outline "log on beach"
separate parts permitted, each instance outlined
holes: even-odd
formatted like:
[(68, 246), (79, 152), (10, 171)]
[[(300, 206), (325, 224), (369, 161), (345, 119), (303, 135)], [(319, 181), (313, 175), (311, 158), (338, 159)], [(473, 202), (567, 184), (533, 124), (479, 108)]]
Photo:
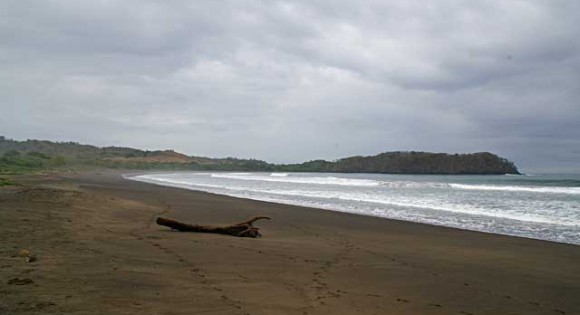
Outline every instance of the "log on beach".
[(249, 220), (227, 226), (193, 225), (166, 218), (158, 217), (156, 221), (158, 225), (166, 226), (178, 231), (185, 232), (213, 233), (230, 235), (240, 237), (249, 237), (253, 238), (260, 237), (259, 228), (253, 226), (254, 222), (259, 220), (266, 219), (270, 220), (270, 218), (265, 216), (258, 216)]

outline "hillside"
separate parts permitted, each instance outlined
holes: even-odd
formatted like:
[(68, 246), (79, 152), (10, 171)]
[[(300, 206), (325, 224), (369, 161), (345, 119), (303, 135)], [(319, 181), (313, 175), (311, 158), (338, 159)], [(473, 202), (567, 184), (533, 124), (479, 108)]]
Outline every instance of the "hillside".
[(250, 159), (222, 158), (218, 159), (194, 156), (189, 156), (170, 150), (152, 151), (123, 147), (99, 147), (71, 142), (56, 142), (41, 140), (35, 140), (17, 141), (0, 136), (0, 173), (19, 172), (59, 168), (92, 168), (96, 167), (153, 170), (213, 170), (236, 171), (273, 171), (273, 166), (263, 161)]
[(0, 136), (0, 173), (58, 168), (101, 167), (110, 168), (174, 170), (212, 170), (235, 171), (271, 171), (373, 173), (406, 174), (520, 174), (512, 162), (491, 153), (485, 152), (469, 154), (455, 154), (420, 152), (388, 152), (373, 156), (360, 156), (350, 157), (331, 162), (323, 160), (317, 160), (296, 164), (277, 165), (254, 159), (220, 158), (213, 158), (190, 156), (170, 150), (151, 151), (122, 147), (99, 147), (71, 142), (56, 142), (36, 140), (16, 141)]
[(519, 174), (517, 168), (512, 162), (491, 153), (485, 152), (469, 154), (455, 154), (420, 152), (388, 152), (373, 156), (360, 156), (344, 158), (334, 162), (329, 162), (321, 160), (312, 161), (296, 165), (285, 165), (280, 168), (289, 171), (313, 171), (359, 173), (411, 174)]

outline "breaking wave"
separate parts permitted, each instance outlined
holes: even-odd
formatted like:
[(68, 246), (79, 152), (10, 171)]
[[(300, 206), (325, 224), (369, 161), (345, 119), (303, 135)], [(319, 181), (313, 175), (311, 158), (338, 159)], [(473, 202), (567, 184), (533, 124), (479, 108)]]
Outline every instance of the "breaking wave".
[(255, 181), (278, 182), (305, 184), (328, 185), (351, 186), (377, 186), (381, 184), (379, 181), (363, 179), (352, 179), (335, 177), (331, 176), (325, 177), (289, 177), (287, 175), (274, 175), (274, 173), (270, 176), (247, 174), (237, 173), (233, 174), (229, 173), (224, 174), (220, 173), (213, 173), (210, 177), (217, 178), (238, 180)]
[(494, 191), (517, 192), (545, 193), (562, 194), (580, 194), (580, 187), (541, 187), (525, 186), (491, 185), (475, 185), (459, 184), (453, 183), (449, 186), (456, 189), (471, 190)]

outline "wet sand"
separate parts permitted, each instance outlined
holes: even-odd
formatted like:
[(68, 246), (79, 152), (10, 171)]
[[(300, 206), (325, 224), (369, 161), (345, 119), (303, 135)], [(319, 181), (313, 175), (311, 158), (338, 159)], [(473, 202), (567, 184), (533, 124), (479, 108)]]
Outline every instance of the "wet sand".
[[(23, 186), (0, 186), (0, 314), (465, 314), (580, 314), (580, 246), (480, 233), (447, 228), (227, 197), (124, 180), (117, 171), (87, 174), (53, 175), (18, 178)], [(257, 222), (264, 237), (258, 239), (239, 238), (223, 235), (174, 232), (153, 223), (159, 215), (193, 223), (210, 224), (229, 224), (258, 215), (269, 215), (273, 220)], [(28, 249), (34, 261), (26, 262), (22, 249)]]

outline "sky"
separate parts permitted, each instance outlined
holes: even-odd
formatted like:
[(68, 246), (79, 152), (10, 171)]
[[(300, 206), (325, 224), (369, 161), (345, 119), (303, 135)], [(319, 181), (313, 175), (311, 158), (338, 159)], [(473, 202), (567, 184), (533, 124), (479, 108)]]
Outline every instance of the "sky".
[(525, 172), (580, 171), (580, 1), (556, 0), (409, 1), (405, 0), (358, 1), (319, 0), (299, 1), (154, 1), (150, 0), (86, 1), (0, 0), (0, 135), (19, 140), (40, 139), (81, 142), (101, 146), (126, 146), (147, 149), (171, 149), (194, 156), (255, 158), (280, 163), (376, 154), (387, 151), (422, 151), (460, 153), (489, 151), (510, 159)]

